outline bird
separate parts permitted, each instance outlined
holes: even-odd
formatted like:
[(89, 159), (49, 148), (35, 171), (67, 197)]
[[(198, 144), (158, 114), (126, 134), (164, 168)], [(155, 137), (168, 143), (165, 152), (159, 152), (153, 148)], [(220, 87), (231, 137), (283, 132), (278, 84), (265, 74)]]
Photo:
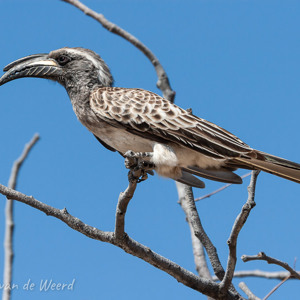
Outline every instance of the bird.
[(205, 184), (199, 177), (220, 182), (238, 184), (242, 183), (241, 177), (233, 172), (239, 169), (261, 170), (300, 184), (300, 164), (251, 148), (236, 136), (224, 129), (183, 109), (164, 98), (152, 92), (137, 88), (113, 87), (113, 78), (108, 66), (100, 56), (91, 50), (79, 47), (65, 47), (47, 53), (30, 55), (19, 59), (9, 64), (3, 69), (4, 73), (0, 80), (0, 86), (15, 79), (26, 77), (44, 78), (58, 82), (66, 89), (72, 104), (73, 109), (78, 119), (97, 139), (103, 146), (112, 151), (119, 152), (123, 157), (131, 159), (135, 158), (139, 164), (147, 161), (159, 176), (170, 178), (193, 187), (204, 188)]

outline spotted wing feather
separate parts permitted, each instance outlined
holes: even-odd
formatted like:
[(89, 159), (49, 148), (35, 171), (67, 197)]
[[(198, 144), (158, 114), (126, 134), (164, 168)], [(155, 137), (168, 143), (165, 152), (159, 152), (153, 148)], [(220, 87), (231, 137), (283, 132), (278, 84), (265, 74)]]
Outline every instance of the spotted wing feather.
[(156, 94), (142, 89), (131, 89), (107, 87), (105, 88), (100, 88), (91, 94), (90, 103), (92, 109), (98, 117), (114, 126), (125, 128), (130, 132), (155, 141), (167, 143), (174, 142), (202, 153), (215, 158), (222, 158), (226, 157), (230, 158), (237, 157), (251, 153), (252, 149), (231, 133), (216, 125), (198, 117), (179, 107)]

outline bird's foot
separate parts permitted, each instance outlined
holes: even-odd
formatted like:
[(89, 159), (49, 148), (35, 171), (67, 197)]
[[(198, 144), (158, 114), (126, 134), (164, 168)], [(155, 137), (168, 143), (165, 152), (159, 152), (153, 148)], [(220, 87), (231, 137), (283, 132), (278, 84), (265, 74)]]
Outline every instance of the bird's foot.
[(139, 183), (146, 180), (148, 178), (148, 174), (153, 175), (154, 175), (153, 171), (154, 167), (154, 164), (148, 161), (139, 161), (138, 164), (134, 168), (130, 169), (129, 174), (130, 178), (132, 176), (135, 180), (136, 178), (138, 183)]
[(154, 175), (153, 168), (154, 170), (155, 166), (151, 161), (143, 159), (145, 158), (149, 158), (153, 156), (153, 152), (138, 152), (128, 151), (124, 154), (125, 158), (125, 167), (130, 170), (128, 174), (129, 178), (136, 179), (138, 183), (143, 181), (147, 179), (148, 178), (148, 174), (153, 175)]

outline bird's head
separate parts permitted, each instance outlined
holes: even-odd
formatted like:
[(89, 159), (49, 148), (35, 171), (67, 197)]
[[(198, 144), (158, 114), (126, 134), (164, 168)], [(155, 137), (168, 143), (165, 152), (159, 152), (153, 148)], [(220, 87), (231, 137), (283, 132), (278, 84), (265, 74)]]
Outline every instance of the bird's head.
[(36, 54), (24, 57), (13, 62), (8, 65), (3, 69), (6, 73), (0, 78), (0, 85), (2, 85), (17, 78), (30, 77), (35, 77), (49, 79), (56, 81), (63, 85), (69, 93), (73, 89), (77, 89), (81, 87), (92, 89), (95, 87), (107, 87), (112, 85), (113, 79), (108, 67), (104, 61), (94, 52), (90, 50), (82, 48), (69, 48), (65, 47), (51, 52), (48, 54)]

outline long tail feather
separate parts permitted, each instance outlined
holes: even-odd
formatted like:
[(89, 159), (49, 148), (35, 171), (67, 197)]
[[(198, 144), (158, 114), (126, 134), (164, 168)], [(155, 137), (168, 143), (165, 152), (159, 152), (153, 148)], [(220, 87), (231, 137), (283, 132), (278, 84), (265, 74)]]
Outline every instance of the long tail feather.
[(254, 169), (259, 169), (264, 171), (278, 176), (295, 182), (300, 183), (300, 164), (292, 162), (282, 158), (271, 155), (263, 152), (257, 151), (260, 155), (258, 156), (262, 158), (236, 158), (232, 161), (238, 163), (236, 164), (243, 168), (248, 167)]

